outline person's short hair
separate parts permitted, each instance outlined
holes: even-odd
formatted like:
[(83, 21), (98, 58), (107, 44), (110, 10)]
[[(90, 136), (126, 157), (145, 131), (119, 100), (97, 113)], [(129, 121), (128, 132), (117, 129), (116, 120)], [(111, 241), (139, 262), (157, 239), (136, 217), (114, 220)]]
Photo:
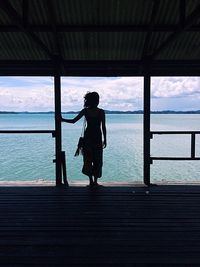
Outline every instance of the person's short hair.
[(88, 107), (90, 108), (97, 107), (99, 103), (99, 94), (96, 92), (88, 92), (84, 97), (84, 107)]

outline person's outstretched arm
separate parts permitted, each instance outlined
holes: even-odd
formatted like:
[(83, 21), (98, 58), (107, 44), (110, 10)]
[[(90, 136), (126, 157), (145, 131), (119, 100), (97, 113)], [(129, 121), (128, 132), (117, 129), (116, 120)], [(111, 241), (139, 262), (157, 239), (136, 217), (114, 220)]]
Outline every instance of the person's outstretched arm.
[(106, 123), (105, 116), (105, 112), (103, 109), (102, 116), (102, 124), (103, 138), (104, 139), (103, 142), (103, 147), (104, 149), (107, 145), (107, 141), (106, 130)]
[(64, 122), (71, 123), (75, 123), (80, 119), (83, 117), (84, 113), (84, 109), (82, 110), (81, 110), (77, 116), (75, 118), (71, 119), (67, 119), (61, 118), (61, 121)]

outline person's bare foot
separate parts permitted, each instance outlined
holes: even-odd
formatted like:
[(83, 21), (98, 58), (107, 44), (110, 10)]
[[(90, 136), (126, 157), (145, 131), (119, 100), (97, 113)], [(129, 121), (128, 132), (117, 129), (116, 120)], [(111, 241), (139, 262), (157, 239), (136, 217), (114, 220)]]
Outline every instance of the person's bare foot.
[(95, 186), (94, 185), (94, 181), (92, 180), (90, 180), (89, 185), (91, 187)]
[(94, 186), (99, 186), (98, 182), (94, 182), (93, 185)]
[(94, 182), (92, 178), (92, 177), (89, 177), (89, 185), (91, 188), (94, 184)]
[(94, 186), (94, 182), (92, 181), (90, 181), (89, 185), (90, 187)]
[(98, 178), (94, 177), (94, 185), (98, 186), (99, 185), (97, 181), (98, 181)]

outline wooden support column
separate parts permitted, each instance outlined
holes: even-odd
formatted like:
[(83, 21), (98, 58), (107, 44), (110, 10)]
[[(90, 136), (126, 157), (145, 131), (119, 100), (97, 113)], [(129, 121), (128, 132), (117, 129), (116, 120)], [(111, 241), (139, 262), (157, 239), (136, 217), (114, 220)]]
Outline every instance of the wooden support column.
[(146, 185), (150, 185), (150, 96), (151, 80), (150, 73), (149, 75), (148, 68), (146, 72), (145, 70), (144, 79), (144, 106), (143, 125), (143, 161), (144, 159), (143, 166), (143, 176), (144, 182)]
[(54, 87), (54, 91), (55, 105), (55, 153), (56, 159), (55, 157), (56, 171), (56, 186), (58, 186), (62, 185), (62, 144), (61, 125), (61, 121), (58, 119), (61, 118), (61, 82), (60, 67), (57, 61), (55, 64)]

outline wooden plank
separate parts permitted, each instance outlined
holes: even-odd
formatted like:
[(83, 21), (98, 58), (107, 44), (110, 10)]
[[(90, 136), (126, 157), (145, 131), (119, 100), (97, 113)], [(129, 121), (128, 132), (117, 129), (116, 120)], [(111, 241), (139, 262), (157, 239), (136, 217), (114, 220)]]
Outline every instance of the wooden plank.
[[(0, 266), (141, 266), (200, 266), (200, 188), (192, 186), (178, 186), (158, 187), (154, 188), (106, 187), (92, 192), (85, 187), (75, 187), (66, 190), (54, 188), (0, 188), (0, 227)], [(146, 195), (147, 189), (150, 193)]]

